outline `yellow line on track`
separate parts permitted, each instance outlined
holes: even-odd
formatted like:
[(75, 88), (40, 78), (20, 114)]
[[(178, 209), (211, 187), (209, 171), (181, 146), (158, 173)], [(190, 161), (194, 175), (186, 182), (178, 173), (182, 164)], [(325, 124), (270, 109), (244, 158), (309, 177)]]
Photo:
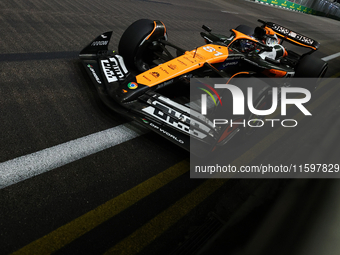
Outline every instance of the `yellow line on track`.
[(173, 205), (158, 215), (140, 228), (125, 239), (109, 250), (103, 254), (107, 255), (109, 254), (120, 255), (124, 255), (135, 254), (139, 252), (174, 224), (187, 214), (199, 204), (202, 202), (224, 184), (228, 180), (224, 179), (210, 179), (212, 180), (206, 181), (193, 191), (178, 201)]
[[(133, 255), (139, 252), (187, 214), (194, 208), (202, 202), (209, 196), (226, 183), (229, 179), (209, 179), (183, 198), (179, 200), (172, 206), (161, 213), (116, 245), (103, 254), (106, 255)], [(231, 165), (239, 167), (239, 166), (248, 164), (289, 131), (291, 129), (281, 127), (273, 132), (260, 142), (232, 162)], [(312, 111), (319, 106), (340, 89), (340, 86), (335, 86), (306, 108)], [(297, 121), (301, 120), (305, 117), (301, 112), (293, 117)]]
[[(188, 171), (190, 165), (188, 160), (184, 160), (169, 168), (163, 172), (151, 178), (87, 213), (33, 242), (13, 253), (11, 255), (24, 254), (50, 254), (60, 249), (83, 235), (157, 190)], [(144, 248), (208, 197), (224, 184), (229, 179), (209, 179), (183, 198), (179, 200), (173, 205), (158, 215), (136, 231), (106, 252), (106, 254), (135, 254)], [(264, 139), (231, 163), (231, 165), (239, 166), (248, 164), (266, 149), (290, 130), (287, 128), (278, 128)], [(307, 107), (311, 112), (340, 89), (340, 86), (335, 86)], [(293, 117), (297, 120), (302, 120), (305, 116), (300, 113)]]
[(23, 254), (37, 254), (41, 255), (46, 254), (50, 254), (60, 249), (104, 222), (113, 217), (134, 204), (183, 174), (189, 170), (189, 160), (183, 160), (175, 165), (129, 190), (87, 213), (59, 228), (39, 239), (29, 244), (16, 252), (12, 253), (12, 255)]

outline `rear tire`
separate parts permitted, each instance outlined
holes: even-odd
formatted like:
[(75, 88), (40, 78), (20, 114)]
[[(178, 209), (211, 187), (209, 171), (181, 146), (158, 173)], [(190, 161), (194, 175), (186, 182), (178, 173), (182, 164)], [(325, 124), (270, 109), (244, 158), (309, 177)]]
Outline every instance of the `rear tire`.
[(328, 64), (324, 61), (312, 55), (307, 55), (303, 57), (302, 57), (298, 63), (295, 69), (295, 77), (316, 78), (320, 78), (324, 77), (328, 67)]
[[(302, 57), (295, 68), (295, 73), (294, 77), (301, 78), (323, 78), (328, 68), (328, 64), (324, 61), (319, 58), (316, 57), (311, 55), (307, 55), (303, 57)], [(315, 91), (318, 85), (319, 80), (317, 79), (312, 79), (314, 80), (309, 80), (305, 85), (304, 87), (312, 92)], [(301, 84), (299, 84), (300, 86), (301, 88)]]

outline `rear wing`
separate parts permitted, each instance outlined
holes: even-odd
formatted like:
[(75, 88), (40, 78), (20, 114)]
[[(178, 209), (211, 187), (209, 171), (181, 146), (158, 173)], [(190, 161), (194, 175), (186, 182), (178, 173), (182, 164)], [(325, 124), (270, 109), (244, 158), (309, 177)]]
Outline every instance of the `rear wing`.
[(268, 22), (260, 20), (257, 21), (261, 22), (264, 26), (271, 28), (276, 34), (280, 38), (296, 45), (312, 49), (313, 51), (317, 50), (320, 44), (320, 43), (310, 38), (285, 27), (282, 26), (272, 22)]

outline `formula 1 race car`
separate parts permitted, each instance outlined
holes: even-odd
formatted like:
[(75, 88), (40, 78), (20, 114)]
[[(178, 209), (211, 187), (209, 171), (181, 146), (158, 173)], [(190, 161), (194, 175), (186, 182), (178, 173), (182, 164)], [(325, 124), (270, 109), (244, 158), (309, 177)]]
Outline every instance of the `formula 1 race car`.
[[(112, 110), (135, 120), (180, 146), (190, 151), (190, 137), (202, 145), (196, 147), (195, 152), (191, 147), (191, 152), (197, 155), (203, 154), (225, 144), (236, 134), (240, 131), (244, 131), (245, 135), (252, 134), (251, 130), (235, 126), (230, 130), (230, 127), (216, 128), (190, 101), (190, 78), (219, 77), (230, 79), (237, 77), (274, 77), (286, 79), (292, 77), (324, 77), (328, 64), (311, 54), (318, 49), (319, 43), (315, 40), (274, 23), (259, 20), (263, 25), (254, 29), (245, 25), (241, 25), (232, 30), (229, 37), (214, 33), (206, 26), (201, 27), (207, 32), (200, 32), (206, 44), (191, 51), (187, 51), (169, 42), (167, 36), (165, 25), (160, 21), (141, 19), (130, 25), (123, 34), (118, 45), (118, 52), (108, 50), (108, 45), (113, 31), (101, 34), (82, 50), (79, 55), (86, 70), (95, 86), (102, 101)], [(263, 105), (263, 100), (267, 100), (270, 89), (270, 85), (260, 82), (252, 86), (256, 92), (253, 99), (256, 105)], [(284, 41), (300, 46), (308, 51), (301, 55), (282, 46)], [(253, 117), (250, 112), (246, 119)], [(307, 89), (313, 90), (314, 86)]]

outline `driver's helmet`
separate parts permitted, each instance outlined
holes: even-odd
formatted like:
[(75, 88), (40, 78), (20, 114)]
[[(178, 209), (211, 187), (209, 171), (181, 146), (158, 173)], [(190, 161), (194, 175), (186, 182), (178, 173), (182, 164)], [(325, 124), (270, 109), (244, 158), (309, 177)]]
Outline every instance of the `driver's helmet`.
[(240, 43), (241, 48), (242, 52), (249, 52), (254, 50), (255, 48), (255, 43), (253, 41), (245, 39), (246, 40), (241, 40)]
[(257, 38), (265, 44), (269, 46), (273, 46), (279, 44), (280, 42), (275, 32), (271, 28), (267, 27), (256, 27), (255, 30), (255, 34)]
[(266, 36), (265, 40), (265, 44), (269, 46), (271, 46), (278, 45), (279, 43), (279, 41), (276, 34), (270, 36)]

